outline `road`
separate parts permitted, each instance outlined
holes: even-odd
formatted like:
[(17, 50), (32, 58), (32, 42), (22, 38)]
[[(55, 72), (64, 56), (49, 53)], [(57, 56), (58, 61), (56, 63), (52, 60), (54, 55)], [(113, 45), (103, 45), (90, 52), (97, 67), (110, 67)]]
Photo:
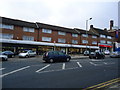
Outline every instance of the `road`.
[(120, 72), (119, 74), (120, 67), (119, 62), (120, 64), (120, 60), (117, 58), (108, 58), (110, 57), (103, 59), (90, 59), (86, 58), (82, 59), (73, 59), (69, 62), (48, 63), (46, 63), (39, 58), (37, 57), (34, 57), (30, 58), (10, 58), (10, 60), (2, 63), (2, 68), (1, 66), (0, 71), (2, 71), (2, 75), (0, 75), (0, 78), (2, 78), (2, 88), (86, 88), (105, 82), (114, 79), (119, 78)]

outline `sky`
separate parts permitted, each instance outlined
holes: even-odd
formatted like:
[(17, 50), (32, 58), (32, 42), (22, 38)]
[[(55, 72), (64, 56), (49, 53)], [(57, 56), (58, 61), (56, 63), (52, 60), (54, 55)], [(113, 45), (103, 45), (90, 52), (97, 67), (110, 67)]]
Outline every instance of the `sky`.
[[(0, 16), (5, 17), (16, 19), (33, 22), (38, 22), (53, 25), (65, 27), (69, 28), (73, 28), (86, 29), (86, 20), (88, 20), (88, 29), (90, 25), (93, 25), (94, 27), (103, 29), (105, 28), (109, 29), (109, 24), (110, 20), (114, 20), (114, 26), (118, 26), (118, 1), (120, 0), (2, 0), (0, 6)], [(89, 18), (92, 18), (92, 20), (89, 20)]]

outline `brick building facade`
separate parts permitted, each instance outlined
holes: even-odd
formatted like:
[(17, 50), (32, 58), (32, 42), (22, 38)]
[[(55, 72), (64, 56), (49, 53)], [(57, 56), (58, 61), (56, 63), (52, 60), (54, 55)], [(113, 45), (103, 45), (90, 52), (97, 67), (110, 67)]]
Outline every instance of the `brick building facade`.
[[(5, 50), (10, 50), (16, 53), (19, 53), (21, 50), (26, 49), (30, 49), (35, 50), (38, 54), (42, 54), (47, 51), (52, 50), (60, 50), (66, 53), (73, 53), (77, 54), (82, 53), (87, 49), (87, 50), (94, 51), (100, 49), (103, 51), (107, 49), (112, 51), (113, 37), (105, 30), (98, 29), (91, 27), (92, 28), (88, 31), (74, 28), (74, 29), (57, 26), (45, 24), (37, 22), (36, 23), (13, 19), (2, 17), (1, 18), (2, 22), (0, 24), (1, 38), (2, 48), (3, 52)], [(102, 50), (101, 47), (102, 44), (101, 40), (103, 40), (103, 43), (104, 47)], [(103, 38), (99, 37), (103, 34)]]

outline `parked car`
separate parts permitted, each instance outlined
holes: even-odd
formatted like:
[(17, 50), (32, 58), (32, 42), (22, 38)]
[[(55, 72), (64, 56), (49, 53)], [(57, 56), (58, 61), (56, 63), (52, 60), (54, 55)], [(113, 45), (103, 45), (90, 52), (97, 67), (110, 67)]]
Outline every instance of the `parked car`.
[(88, 51), (84, 51), (84, 56), (88, 56), (90, 52)]
[(67, 55), (60, 51), (50, 51), (43, 54), (43, 60), (46, 62), (50, 62), (51, 63), (59, 61), (68, 61), (66, 62), (70, 61), (71, 57), (68, 55)]
[(104, 53), (102, 52), (92, 52), (89, 54), (89, 58), (92, 59), (104, 59), (105, 57)]
[(2, 55), (2, 53), (0, 53), (0, 60), (5, 61), (9, 60), (7, 59), (9, 58), (5, 55)]
[(35, 52), (31, 50), (24, 50), (20, 53), (19, 54), (18, 56), (21, 57), (29, 57), (36, 56), (36, 52)]
[(120, 58), (120, 51), (114, 51), (116, 52), (112, 52), (110, 55), (111, 58)]
[(105, 55), (109, 55), (110, 53), (110, 51), (109, 50), (105, 50), (104, 53)]
[(8, 58), (15, 57), (15, 54), (11, 51), (4, 51), (3, 50), (2, 55), (6, 55)]

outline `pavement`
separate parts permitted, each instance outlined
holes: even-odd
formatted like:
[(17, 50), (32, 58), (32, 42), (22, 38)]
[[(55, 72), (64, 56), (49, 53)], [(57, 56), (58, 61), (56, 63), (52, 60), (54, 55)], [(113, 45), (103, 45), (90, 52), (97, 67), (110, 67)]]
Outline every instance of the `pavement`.
[(116, 90), (120, 90), (120, 82), (118, 83), (113, 84), (115, 85), (111, 85), (107, 88), (105, 89), (107, 90), (111, 90), (112, 89)]

